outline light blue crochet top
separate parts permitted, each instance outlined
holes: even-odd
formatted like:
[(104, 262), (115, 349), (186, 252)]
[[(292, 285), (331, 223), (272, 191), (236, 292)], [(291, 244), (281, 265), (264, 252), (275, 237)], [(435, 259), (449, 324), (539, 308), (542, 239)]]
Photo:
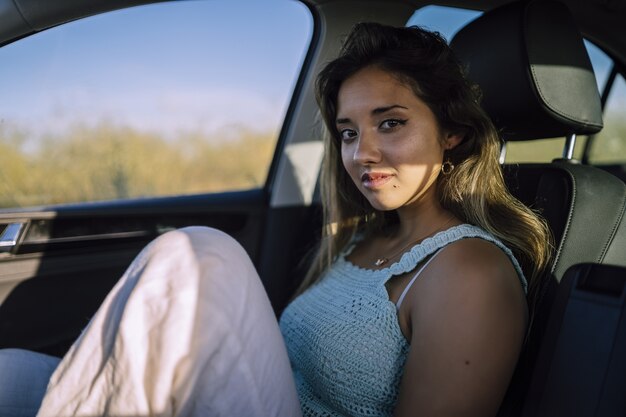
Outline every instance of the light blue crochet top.
[(501, 242), (480, 228), (465, 224), (450, 228), (422, 241), (403, 255), (399, 261), (384, 269), (372, 270), (356, 266), (345, 259), (354, 245), (342, 253), (320, 281), (292, 302), (285, 310), (280, 320), (280, 327), (287, 347), (304, 417), (359, 416), (392, 416), (396, 402), (403, 368), (410, 346), (404, 337), (398, 323), (396, 305), (389, 300), (385, 282), (394, 275), (410, 272), (429, 255), (450, 243), (465, 238), (477, 237), (493, 242), (510, 257), (525, 290), (527, 285), (520, 266), (510, 250)]

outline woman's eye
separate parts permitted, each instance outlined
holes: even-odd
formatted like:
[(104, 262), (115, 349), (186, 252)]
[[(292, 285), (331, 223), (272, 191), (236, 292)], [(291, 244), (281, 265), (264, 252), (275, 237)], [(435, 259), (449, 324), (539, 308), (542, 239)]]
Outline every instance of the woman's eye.
[(406, 120), (393, 119), (390, 119), (383, 121), (380, 126), (380, 128), (385, 129), (393, 129), (397, 127), (406, 123)]
[(347, 141), (356, 138), (357, 134), (358, 133), (354, 130), (350, 129), (345, 129), (340, 131), (340, 136), (342, 141)]

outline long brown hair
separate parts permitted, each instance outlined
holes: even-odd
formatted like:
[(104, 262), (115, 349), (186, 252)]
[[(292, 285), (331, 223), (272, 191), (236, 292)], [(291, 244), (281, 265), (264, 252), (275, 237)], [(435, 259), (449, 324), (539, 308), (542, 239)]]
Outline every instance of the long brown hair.
[(459, 62), (444, 39), (439, 34), (416, 27), (397, 28), (374, 23), (360, 23), (355, 26), (347, 38), (338, 58), (330, 62), (319, 74), (316, 83), (316, 96), (325, 127), (324, 141), (325, 149), (321, 178), (321, 192), (325, 225), (319, 250), (299, 292), (304, 290), (319, 278), (351, 240), (357, 231), (372, 233), (379, 230), (394, 220), (395, 212), (382, 212), (374, 209), (356, 187), (342, 165), (339, 135), (335, 125), (338, 93), (343, 81), (366, 66), (376, 66), (392, 74), (412, 88), (413, 92), (430, 107), (443, 131), (464, 136), (462, 142), (444, 154), (456, 167), (449, 175), (440, 175), (437, 181), (437, 191), (441, 205), (463, 221), (481, 227), (498, 238), (512, 250), (527, 275), (532, 291), (537, 277), (549, 262), (552, 245), (549, 230), (544, 220), (514, 197), (507, 190), (498, 161), (500, 142), (496, 129), (479, 104), (480, 90), (466, 78)]

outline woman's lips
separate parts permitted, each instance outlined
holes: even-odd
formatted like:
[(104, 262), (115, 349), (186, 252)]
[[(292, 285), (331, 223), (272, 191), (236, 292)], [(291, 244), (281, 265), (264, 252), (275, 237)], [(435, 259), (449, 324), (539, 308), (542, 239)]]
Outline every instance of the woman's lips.
[(366, 173), (362, 175), (361, 179), (364, 187), (371, 189), (375, 189), (381, 187), (391, 180), (393, 177), (391, 174), (371, 172), (373, 173)]

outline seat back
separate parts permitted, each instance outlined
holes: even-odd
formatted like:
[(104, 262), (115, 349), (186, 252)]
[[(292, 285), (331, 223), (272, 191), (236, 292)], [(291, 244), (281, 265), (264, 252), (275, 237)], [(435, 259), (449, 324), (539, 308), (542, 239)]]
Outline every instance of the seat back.
[(540, 211), (550, 226), (556, 246), (550, 272), (557, 283), (562, 278), (566, 270), (577, 263), (602, 263), (626, 266), (626, 225), (623, 221), (626, 208), (626, 187), (621, 180), (597, 168), (564, 161), (556, 161), (549, 164), (526, 164), (503, 166), (508, 186), (512, 193), (525, 203)]
[[(552, 0), (537, 0), (512, 3), (487, 12), (461, 30), (452, 41), (451, 46), (466, 67), (468, 77), (479, 84), (483, 95), (482, 104), (500, 132), (504, 141), (524, 141), (560, 136), (568, 138), (566, 156), (570, 156), (576, 134), (594, 134), (602, 128), (601, 104), (593, 70), (581, 36), (568, 9), (560, 3)], [(565, 158), (550, 163), (505, 165), (503, 171), (510, 191), (528, 206), (539, 211), (547, 220), (554, 238), (555, 248), (553, 261), (542, 282), (543, 286), (533, 313), (534, 318), (526, 345), (500, 413), (504, 416), (519, 416), (546, 329), (548, 318), (557, 290), (566, 270), (580, 262), (607, 263), (626, 266), (626, 226), (623, 221), (626, 204), (626, 184), (606, 172)]]

